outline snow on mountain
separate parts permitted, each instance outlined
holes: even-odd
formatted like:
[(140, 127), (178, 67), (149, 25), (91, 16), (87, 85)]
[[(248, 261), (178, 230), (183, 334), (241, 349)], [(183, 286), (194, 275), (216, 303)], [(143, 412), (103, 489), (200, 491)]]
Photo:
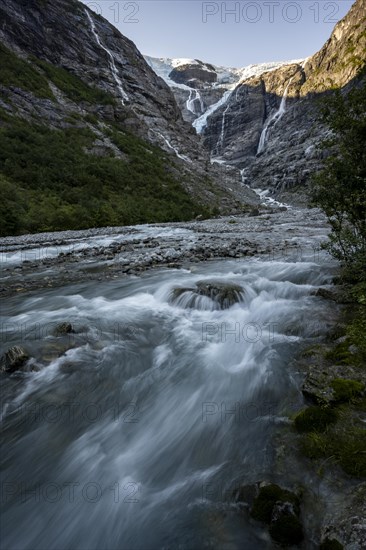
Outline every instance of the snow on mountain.
[(218, 66), (206, 63), (196, 59), (182, 58), (157, 58), (149, 56), (144, 56), (147, 62), (157, 75), (165, 80), (169, 86), (189, 90), (190, 86), (176, 82), (169, 76), (174, 69), (186, 66), (190, 66), (194, 65), (208, 71), (214, 71), (218, 77), (212, 87), (217, 88), (223, 87), (229, 89), (236, 85), (242, 81), (254, 76), (258, 76), (262, 73), (276, 69), (284, 65), (303, 62), (305, 60), (296, 60), (253, 64), (240, 68)]

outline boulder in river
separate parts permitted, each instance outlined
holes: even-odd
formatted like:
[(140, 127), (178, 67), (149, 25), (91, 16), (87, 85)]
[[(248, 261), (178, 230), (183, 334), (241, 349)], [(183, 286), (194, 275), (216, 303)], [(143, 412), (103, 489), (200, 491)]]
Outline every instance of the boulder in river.
[(223, 281), (205, 280), (196, 282), (197, 294), (206, 296), (210, 298), (215, 302), (218, 303), (221, 309), (227, 309), (236, 303), (242, 302), (244, 298), (244, 289), (239, 285)]
[(13, 346), (1, 357), (0, 362), (0, 372), (6, 372), (11, 373), (20, 369), (25, 366), (30, 357), (27, 351), (21, 347), (17, 346)]
[(288, 546), (300, 543), (304, 537), (302, 525), (300, 518), (300, 501), (298, 496), (294, 493), (282, 488), (275, 484), (262, 483), (259, 487), (259, 491), (253, 503), (251, 510), (251, 516), (257, 520), (267, 524), (269, 527), (269, 532), (273, 540), (284, 546)]
[(62, 336), (67, 334), (74, 333), (74, 330), (72, 324), (68, 322), (64, 322), (59, 324), (58, 324), (53, 331), (53, 335), (56, 336)]
[(203, 309), (207, 309), (207, 303), (203, 303), (202, 299), (208, 298), (214, 309), (229, 309), (232, 305), (244, 301), (244, 289), (239, 285), (230, 282), (211, 280), (203, 280), (196, 283), (195, 287), (176, 287), (171, 291), (170, 302), (176, 305), (187, 308)]

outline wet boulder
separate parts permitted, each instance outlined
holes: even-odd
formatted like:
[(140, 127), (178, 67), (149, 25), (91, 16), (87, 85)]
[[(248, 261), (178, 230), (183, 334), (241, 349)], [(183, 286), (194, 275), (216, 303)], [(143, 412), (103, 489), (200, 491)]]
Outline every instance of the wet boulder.
[(210, 298), (219, 305), (221, 309), (227, 309), (233, 305), (244, 300), (244, 289), (239, 285), (233, 283), (217, 281), (209, 281), (199, 281), (196, 283), (197, 293)]
[(285, 547), (300, 543), (304, 537), (302, 525), (300, 518), (300, 501), (298, 496), (292, 492), (282, 488), (275, 484), (260, 483), (258, 494), (253, 503), (251, 510), (251, 517), (268, 525), (270, 534), (273, 540)]
[(11, 373), (21, 369), (25, 366), (30, 357), (28, 353), (24, 348), (17, 346), (13, 346), (1, 357), (0, 362), (0, 372), (6, 372)]
[(173, 288), (170, 295), (169, 302), (182, 307), (202, 310), (211, 309), (227, 309), (237, 303), (244, 301), (245, 293), (243, 288), (239, 285), (224, 281), (205, 280), (198, 281), (194, 287), (179, 287)]
[(75, 332), (71, 323), (67, 322), (63, 322), (63, 323), (58, 324), (53, 331), (53, 335), (56, 336), (61, 336), (69, 334)]

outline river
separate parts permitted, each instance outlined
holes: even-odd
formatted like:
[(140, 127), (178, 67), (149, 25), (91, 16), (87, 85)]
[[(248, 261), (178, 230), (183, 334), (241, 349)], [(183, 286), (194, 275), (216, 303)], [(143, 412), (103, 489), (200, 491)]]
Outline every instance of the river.
[[(96, 256), (85, 255), (95, 237), (72, 237), (73, 254), (83, 254), (76, 263), (44, 264), (43, 256), (22, 272), (18, 270), (26, 240), (3, 239), (5, 267), (1, 283), (6, 291), (1, 312), (3, 352), (15, 344), (24, 346), (32, 357), (28, 372), (0, 374), (2, 389), (2, 548), (11, 550), (73, 550), (238, 549), (253, 550), (274, 548), (266, 530), (251, 519), (232, 497), (235, 487), (271, 478), (273, 466), (272, 438), (279, 426), (288, 423), (287, 414), (301, 405), (300, 376), (293, 361), (303, 348), (319, 340), (327, 329), (330, 315), (328, 303), (313, 294), (318, 287), (331, 284), (336, 264), (317, 248), (328, 230), (319, 212), (295, 209), (257, 216), (139, 228), (145, 239), (140, 247), (149, 255), (166, 250), (184, 251), (196, 245), (195, 261), (175, 259), (177, 266), (153, 265), (136, 274), (112, 271), (112, 277), (104, 276), (112, 260), (100, 260), (110, 235), (98, 236)], [(200, 262), (196, 242), (227, 242), (243, 239), (253, 244), (253, 253), (222, 259), (214, 257)], [(241, 300), (224, 309), (211, 297), (195, 297), (196, 282), (232, 284), (242, 288)], [(75, 332), (54, 337), (54, 327), (63, 322), (71, 323)], [(112, 243), (127, 243), (129, 230), (112, 231)], [(20, 293), (9, 283), (14, 276), (18, 286), (21, 279), (44, 282), (23, 287)], [(46, 243), (28, 242), (26, 250), (53, 248), (48, 235)], [(176, 298), (175, 288), (186, 289), (185, 299)], [(95, 276), (89, 278), (91, 260)], [(45, 254), (48, 261), (59, 254)], [(68, 273), (59, 279), (60, 268)]]

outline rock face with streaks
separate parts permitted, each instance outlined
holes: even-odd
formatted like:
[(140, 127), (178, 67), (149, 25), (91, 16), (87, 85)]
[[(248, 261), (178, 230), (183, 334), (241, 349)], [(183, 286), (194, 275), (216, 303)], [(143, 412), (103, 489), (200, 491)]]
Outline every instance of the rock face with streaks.
[(366, 30), (363, 0), (357, 0), (344, 19), (337, 24), (330, 38), (319, 52), (302, 62), (292, 63), (240, 82), (225, 104), (210, 117), (203, 134), (206, 144), (213, 155), (241, 168), (244, 182), (254, 187), (271, 189), (278, 192), (307, 184), (310, 174), (320, 166), (324, 153), (317, 148), (318, 143), (323, 139), (328, 130), (318, 123), (317, 102), (319, 96), (335, 88), (345, 88), (355, 79), (360, 69), (364, 66), (366, 57)]
[[(320, 96), (336, 88), (344, 89), (356, 82), (357, 76), (365, 65), (366, 51), (366, 32), (364, 0), (357, 0), (349, 12), (335, 27), (329, 39), (319, 51), (308, 59), (265, 67), (257, 66), (256, 70), (244, 69), (226, 69), (227, 77), (218, 78), (224, 73), (223, 68), (214, 68), (218, 77), (214, 83), (200, 82), (200, 90), (206, 109), (204, 115), (188, 113), (181, 95), (189, 93), (178, 86), (174, 81), (189, 85), (194, 65), (182, 64), (181, 71), (173, 70), (166, 80), (172, 88), (185, 118), (193, 121), (213, 159), (238, 167), (242, 172), (242, 181), (255, 188), (269, 188), (276, 194), (306, 186), (311, 173), (320, 167), (324, 154), (317, 146), (327, 133), (327, 129), (320, 124), (317, 109), (317, 101)], [(164, 77), (160, 60), (150, 64)], [(220, 94), (219, 100), (212, 93)], [(216, 108), (212, 110), (212, 105), (216, 101)]]

